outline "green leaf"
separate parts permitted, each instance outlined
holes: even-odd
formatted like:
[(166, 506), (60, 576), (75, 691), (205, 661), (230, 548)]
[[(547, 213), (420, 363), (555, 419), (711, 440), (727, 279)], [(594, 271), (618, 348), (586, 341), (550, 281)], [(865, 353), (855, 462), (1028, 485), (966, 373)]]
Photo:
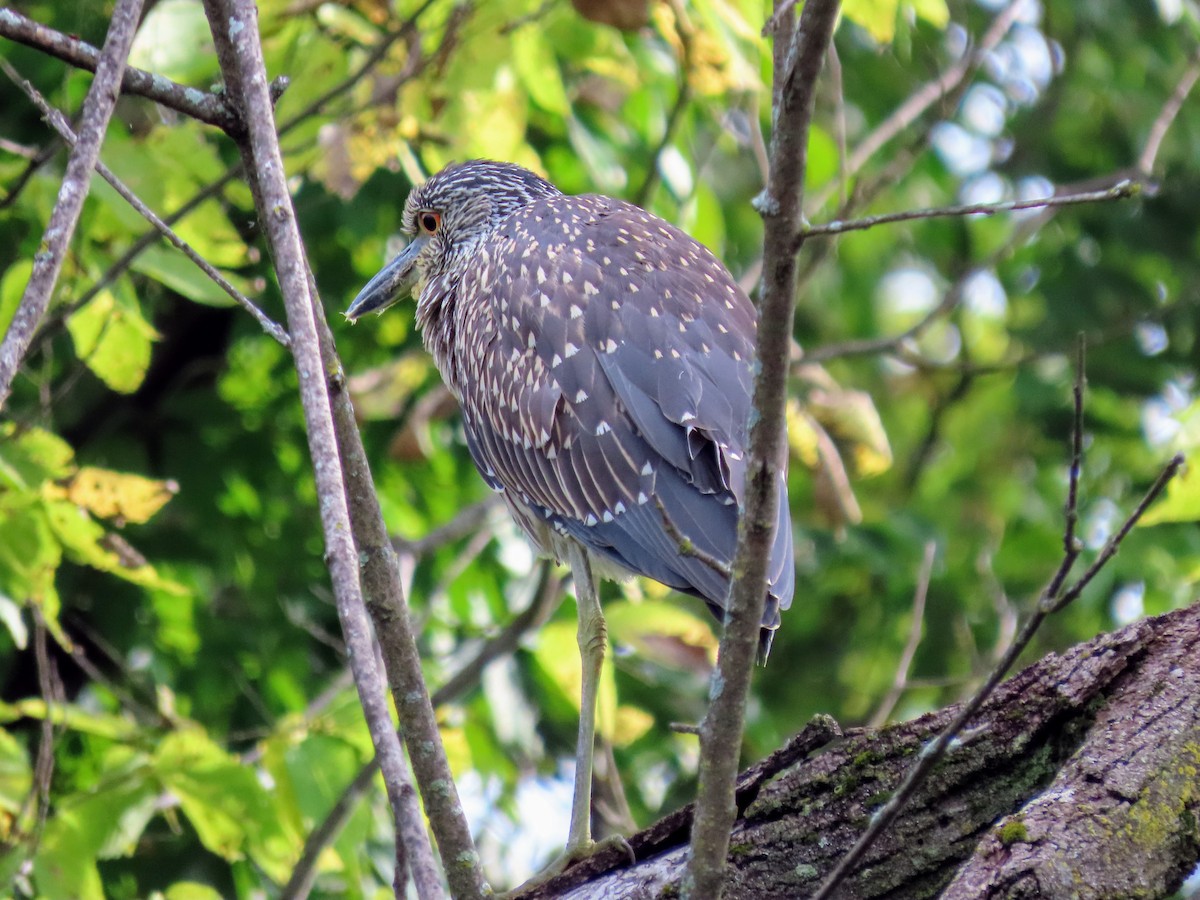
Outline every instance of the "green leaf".
[(178, 593), (187, 592), (183, 586), (159, 576), (156, 570), (135, 553), (124, 552), (127, 546), (116, 535), (111, 535), (82, 508), (68, 501), (48, 499), (43, 504), (50, 526), (70, 558), (74, 561), (114, 575), (140, 586)]
[(18, 432), (17, 426), (12, 422), (0, 424), (0, 485), (7, 483), (8, 487), (19, 490), (37, 490), (45, 480), (65, 478), (73, 469), (74, 452), (68, 443), (53, 433), (36, 427)]
[(9, 267), (0, 280), (0, 333), (6, 332), (16, 311), (32, 273), (33, 263), (32, 259), (23, 259), (15, 262)]
[(562, 74), (553, 50), (547, 42), (542, 30), (535, 28), (519, 28), (512, 35), (512, 59), (521, 82), (535, 103), (545, 111), (558, 115), (565, 115), (569, 112), (570, 104), (562, 79)]
[(150, 361), (151, 344), (159, 335), (143, 317), (136, 301), (124, 289), (104, 290), (68, 318), (67, 325), (79, 357), (106, 385), (119, 392), (132, 393), (141, 385)]
[[(119, 741), (132, 739), (137, 733), (137, 725), (120, 716), (91, 711), (74, 704), (54, 703), (49, 708), (49, 716), (54, 725), (73, 731)], [(0, 722), (13, 722), (25, 717), (41, 721), (47, 717), (47, 704), (40, 698), (29, 698), (12, 703), (0, 703)]]
[(163, 895), (164, 900), (222, 900), (222, 895), (210, 886), (194, 882), (177, 882), (166, 889)]
[[(189, 259), (174, 248), (159, 245), (149, 247), (132, 263), (132, 268), (152, 278), (187, 298), (204, 305), (219, 307), (235, 306), (235, 301)], [(241, 279), (228, 273), (221, 273), (236, 286)], [(245, 287), (244, 281), (239, 290)]]
[(34, 871), (40, 895), (49, 897), (100, 898), (104, 896), (95, 865), (96, 860), (132, 853), (149, 820), (156, 812), (160, 788), (143, 756), (123, 748), (108, 754), (98, 788), (59, 803), (55, 815), (50, 818), (35, 862)]
[(54, 577), (62, 558), (61, 546), (55, 536), (43, 511), (26, 499), (6, 497), (0, 493), (0, 592), (21, 602), (33, 602), (41, 604), (48, 619), (54, 619), (57, 611), (57, 596), (54, 591)]
[(0, 730), (0, 809), (11, 815), (17, 814), (25, 805), (32, 785), (32, 770), (26, 751), (20, 742), (7, 730)]
[(181, 806), (205, 847), (227, 860), (239, 860), (249, 856), (273, 878), (279, 881), (286, 879), (300, 845), (296, 836), (285, 833), (277, 810), (252, 769), (230, 755), (198, 728), (172, 732), (160, 744), (155, 754), (154, 765), (162, 781), (179, 798)]

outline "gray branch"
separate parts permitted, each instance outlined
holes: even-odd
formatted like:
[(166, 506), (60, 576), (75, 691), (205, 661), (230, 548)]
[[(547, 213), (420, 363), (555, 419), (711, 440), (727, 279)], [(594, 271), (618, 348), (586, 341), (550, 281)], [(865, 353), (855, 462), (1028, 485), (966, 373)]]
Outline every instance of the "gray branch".
[[(118, 0), (96, 68), (96, 75), (84, 101), (77, 142), (71, 151), (56, 203), (34, 262), (31, 277), (0, 348), (0, 410), (6, 404), (16, 373), (28, 349), (34, 333), (48, 307), (51, 295), (89, 190), (91, 177), (119, 91), (122, 74), (137, 25), (142, 4), (141, 0)], [(0, 13), (0, 22), (9, 21), (16, 14), (4, 8)]]
[[(242, 124), (220, 95), (177, 83), (162, 76), (133, 67), (126, 67), (120, 81), (121, 93), (140, 95), (218, 128), (235, 137), (242, 133)], [(31, 20), (10, 8), (0, 8), (0, 36), (36, 49), (84, 70), (97, 71), (101, 55), (96, 48), (73, 36), (62, 33)]]
[(770, 176), (760, 206), (765, 222), (763, 294), (760, 306), (756, 374), (747, 466), (745, 510), (741, 518), (724, 634), (710, 692), (711, 705), (702, 725), (696, 820), (692, 831), (691, 860), (684, 893), (705, 900), (721, 896), (730, 830), (735, 813), (735, 776), (745, 714), (746, 696), (757, 648), (765, 599), (770, 550), (777, 513), (779, 462), (784, 456), (783, 424), (795, 297), (796, 266), (793, 236), (799, 232), (808, 137), (817, 77), (828, 47), (839, 8), (838, 0), (808, 0), (797, 26), (792, 11), (778, 17), (775, 34), (775, 76)]
[[(391, 723), (359, 581), (358, 556), (351, 533), (347, 494), (319, 340), (317, 304), (287, 185), (258, 32), (257, 12), (252, 0), (206, 0), (205, 7), (228, 90), (247, 121), (247, 139), (241, 148), (260, 217), (264, 225), (286, 309), (318, 493), (329, 568), (338, 611), (360, 699), (400, 829), (417, 829), (422, 820), (408, 779), (401, 746)], [(401, 847), (417, 861), (423, 850), (420, 840), (405, 844), (397, 834), (397, 866), (405, 862)], [(427, 736), (411, 730), (401, 698), (397, 697), (403, 724), (414, 742)], [(461, 880), (462, 866), (446, 866), (453, 890)], [(414, 768), (422, 778), (421, 760), (430, 753), (414, 753)], [(468, 832), (466, 849), (442, 847), (452, 853), (473, 853)], [(460, 896), (479, 896), (480, 889), (469, 883)], [(419, 681), (409, 689), (427, 698)], [(442, 792), (453, 794), (453, 782), (441, 785)], [(428, 716), (437, 743), (431, 707)], [(422, 784), (429, 798), (430, 785)]]

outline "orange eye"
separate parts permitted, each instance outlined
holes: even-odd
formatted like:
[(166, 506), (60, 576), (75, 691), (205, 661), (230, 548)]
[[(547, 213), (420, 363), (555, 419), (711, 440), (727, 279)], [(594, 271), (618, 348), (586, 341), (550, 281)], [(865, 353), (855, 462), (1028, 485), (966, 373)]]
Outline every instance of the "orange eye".
[(436, 233), (441, 223), (441, 218), (440, 214), (430, 211), (421, 211), (418, 216), (418, 220), (422, 230), (430, 234)]

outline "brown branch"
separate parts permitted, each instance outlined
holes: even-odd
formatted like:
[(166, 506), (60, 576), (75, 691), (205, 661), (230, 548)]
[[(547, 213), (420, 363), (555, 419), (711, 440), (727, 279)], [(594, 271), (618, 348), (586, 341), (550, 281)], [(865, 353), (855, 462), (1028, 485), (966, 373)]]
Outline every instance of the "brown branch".
[[(943, 898), (947, 900), (1012, 900), (1015, 896), (1121, 898), (1171, 896), (1196, 864), (1200, 784), (1195, 750), (1200, 734), (1200, 603), (1161, 616), (1142, 620), (1034, 663), (999, 687), (974, 720), (972, 732), (953, 747), (919, 795), (838, 895), (845, 898)], [(854, 729), (843, 734), (815, 723), (739, 779), (738, 818), (731, 838), (729, 896), (738, 900), (804, 897), (864, 828), (884, 796), (893, 791), (914, 759), (958, 711), (952, 707), (878, 730)], [(684, 807), (628, 840), (639, 861), (632, 866), (616, 851), (578, 865), (534, 894), (537, 898), (570, 897), (574, 900), (658, 900), (679, 895), (691, 810)]]
[[(477, 684), (484, 669), (491, 662), (514, 651), (527, 633), (538, 629), (546, 622), (563, 599), (561, 584), (549, 562), (543, 561), (531, 604), (510, 622), (503, 630), (483, 643), (472, 657), (431, 696), (434, 708), (459, 699)], [(301, 857), (281, 895), (281, 900), (298, 900), (307, 896), (314, 878), (316, 862), (323, 850), (333, 842), (348, 820), (361, 796), (368, 790), (379, 767), (377, 759), (372, 759), (360, 771), (343, 792), (324, 819), (308, 836)]]
[[(234, 137), (242, 132), (242, 124), (221, 95), (176, 83), (162, 76), (133, 67), (126, 67), (120, 82), (120, 92), (142, 96), (216, 127)], [(36, 49), (78, 68), (95, 72), (101, 57), (100, 51), (80, 39), (54, 30), (29, 19), (10, 8), (0, 8), (0, 36)]]
[[(95, 171), (128, 203), (164, 237), (190, 260), (240, 306), (252, 315), (267, 334), (287, 348), (291, 341), (283, 328), (272, 320), (189, 245), (102, 162), (97, 160)], [(34, 86), (20, 76), (6, 60), (0, 59), (0, 69), (38, 108), (47, 122), (69, 146), (75, 146), (77, 138), (63, 114), (51, 106)]]
[[(13, 380), (28, 349), (35, 330), (45, 313), (90, 186), (91, 174), (97, 160), (107, 125), (115, 106), (122, 74), (137, 25), (142, 0), (118, 0), (93, 80), (83, 104), (78, 141), (71, 151), (56, 203), (34, 261), (32, 273), (15, 314), (0, 346), (0, 410), (10, 395)], [(11, 11), (4, 10), (0, 20), (11, 21)]]
[(685, 895), (716, 900), (722, 894), (731, 826), (736, 812), (734, 786), (751, 672), (757, 650), (766, 595), (767, 572), (778, 510), (779, 461), (785, 451), (783, 424), (795, 298), (796, 260), (792, 237), (799, 232), (809, 129), (815, 97), (815, 83), (830, 42), (839, 7), (837, 0), (808, 0), (797, 24), (793, 12), (779, 17), (775, 25), (774, 64), (774, 106), (770, 179), (757, 204), (765, 222), (763, 295), (760, 308), (756, 371), (747, 460), (745, 509), (740, 522), (723, 638), (710, 686), (710, 707), (701, 726), (699, 780)]

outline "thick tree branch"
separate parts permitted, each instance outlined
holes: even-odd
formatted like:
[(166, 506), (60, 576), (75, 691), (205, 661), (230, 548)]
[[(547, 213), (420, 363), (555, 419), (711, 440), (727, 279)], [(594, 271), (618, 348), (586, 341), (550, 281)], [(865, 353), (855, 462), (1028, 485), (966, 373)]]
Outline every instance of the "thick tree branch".
[(775, 27), (774, 125), (771, 142), (771, 174), (759, 205), (765, 221), (764, 278), (759, 320), (756, 372), (747, 464), (745, 508), (741, 517), (723, 638), (710, 689), (711, 705), (702, 725), (696, 819), (692, 831), (691, 859), (685, 893), (704, 900), (721, 897), (730, 827), (735, 814), (734, 785), (751, 671), (757, 649), (766, 593), (767, 569), (777, 513), (780, 460), (784, 458), (783, 420), (795, 298), (796, 261), (792, 237), (799, 231), (808, 137), (817, 77), (830, 42), (839, 7), (837, 0), (808, 0), (793, 32), (792, 13), (780, 17)]
[[(1200, 603), (1141, 622), (1038, 661), (1001, 685), (979, 711), (970, 733), (955, 743), (908, 807), (839, 890), (841, 900), (928, 900), (1009, 900), (1017, 896), (1061, 900), (1113, 900), (1169, 896), (1200, 858), (1200, 774), (1195, 748), (1200, 745)], [(953, 707), (882, 729), (856, 729), (842, 737), (832, 724), (817, 722), (739, 779), (738, 818), (733, 828), (726, 896), (738, 900), (806, 897), (875, 816), (882, 800), (895, 791), (913, 760), (962, 709)], [(686, 838), (693, 808), (685, 807), (629, 839), (638, 861), (631, 866), (616, 852), (575, 867), (522, 900), (657, 900), (677, 894), (687, 862)]]
[(1024, 626), (977, 691), (961, 708), (947, 727), (923, 749), (900, 785), (886, 803), (872, 815), (870, 824), (824, 880), (811, 900), (825, 900), (846, 879), (916, 794), (934, 768), (947, 753), (1034, 637), (1045, 618), (1073, 601), (1115, 553), (1129, 532), (1182, 466), (1184, 460), (1180, 454), (1171, 460), (1120, 529), (1111, 536), (1091, 566), (1074, 583), (1067, 585), (1067, 579), (1082, 549), (1075, 537), (1077, 518), (1078, 486), (1082, 461), (1082, 416), (1083, 352), (1081, 347), (1075, 391), (1075, 419), (1063, 542), (1064, 552), (1059, 566), (1042, 593)]
[[(107, 125), (115, 106), (126, 58), (135, 33), (142, 0), (119, 0), (114, 11), (93, 82), (84, 101), (77, 142), (70, 154), (55, 206), (34, 261), (33, 270), (16, 312), (0, 346), (0, 410), (4, 407), (11, 391), (12, 382), (46, 309), (90, 187), (91, 174), (97, 160)], [(14, 13), (0, 9), (0, 21), (10, 20)]]

